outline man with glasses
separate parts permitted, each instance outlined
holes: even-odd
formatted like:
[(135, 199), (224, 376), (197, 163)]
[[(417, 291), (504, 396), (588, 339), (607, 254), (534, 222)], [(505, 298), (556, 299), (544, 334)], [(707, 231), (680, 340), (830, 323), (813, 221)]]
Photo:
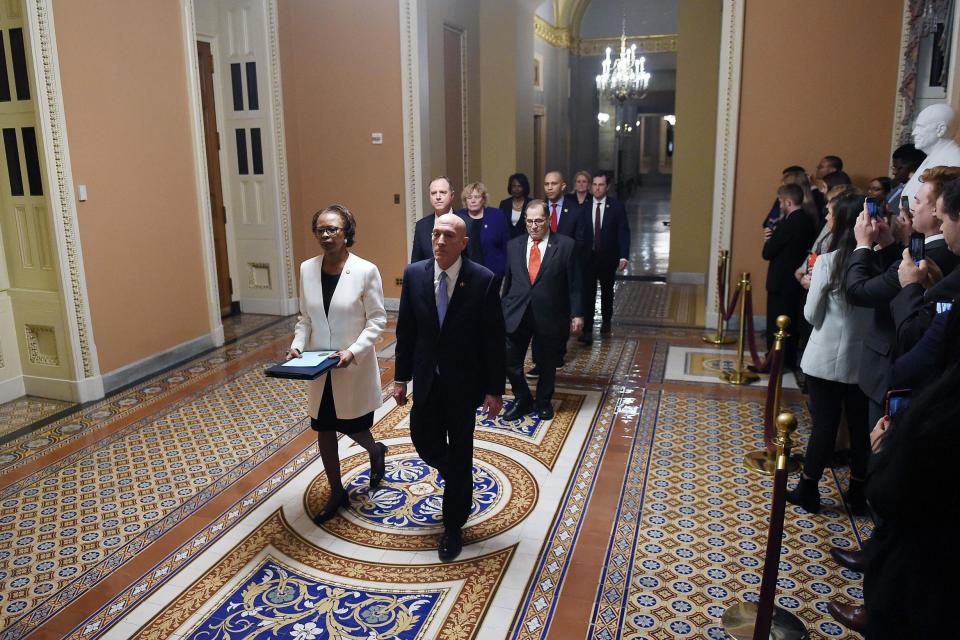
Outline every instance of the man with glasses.
[[(507, 376), (512, 386), (515, 399), (513, 406), (504, 415), (504, 420), (519, 420), (534, 409), (539, 419), (548, 420), (554, 417), (552, 402), (557, 366), (570, 333), (580, 331), (583, 327), (581, 302), (582, 284), (575, 243), (571, 238), (557, 233), (551, 233), (545, 203), (534, 199), (528, 204), (526, 214), (527, 236), (519, 236), (508, 243), (502, 304), (507, 334)], [(524, 358), (532, 339), (534, 358), (540, 368), (535, 402), (523, 373)]]

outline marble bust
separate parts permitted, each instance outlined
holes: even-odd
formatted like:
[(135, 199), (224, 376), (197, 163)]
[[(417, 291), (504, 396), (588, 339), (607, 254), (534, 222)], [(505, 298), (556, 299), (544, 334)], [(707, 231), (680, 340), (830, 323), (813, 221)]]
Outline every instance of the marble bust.
[(902, 194), (909, 197), (912, 201), (914, 195), (920, 186), (920, 177), (926, 169), (938, 166), (960, 166), (960, 146), (953, 140), (955, 113), (954, 109), (947, 103), (939, 103), (927, 107), (921, 111), (916, 120), (912, 132), (915, 147), (925, 152), (927, 157), (905, 186)]

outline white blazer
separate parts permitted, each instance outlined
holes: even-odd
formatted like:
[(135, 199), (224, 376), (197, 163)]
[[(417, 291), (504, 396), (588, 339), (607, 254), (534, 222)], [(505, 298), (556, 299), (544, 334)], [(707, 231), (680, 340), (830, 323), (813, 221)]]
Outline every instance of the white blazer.
[[(374, 345), (386, 326), (387, 318), (383, 300), (382, 280), (377, 266), (350, 253), (330, 303), (329, 316), (324, 312), (321, 278), (322, 256), (311, 258), (300, 265), (300, 314), (291, 348), (306, 351), (347, 349), (353, 353), (354, 360), (347, 368), (331, 370), (331, 383), (337, 417), (341, 419), (357, 418), (380, 407), (382, 403), (379, 368)], [(308, 407), (311, 417), (317, 416), (327, 373), (308, 383)]]
[(814, 266), (810, 287), (804, 308), (804, 317), (814, 327), (802, 357), (801, 366), (804, 373), (822, 379), (846, 383), (856, 383), (858, 379), (860, 359), (864, 339), (871, 327), (872, 308), (850, 306), (836, 290), (831, 290), (829, 280), (834, 261), (839, 258), (838, 250), (820, 255)]

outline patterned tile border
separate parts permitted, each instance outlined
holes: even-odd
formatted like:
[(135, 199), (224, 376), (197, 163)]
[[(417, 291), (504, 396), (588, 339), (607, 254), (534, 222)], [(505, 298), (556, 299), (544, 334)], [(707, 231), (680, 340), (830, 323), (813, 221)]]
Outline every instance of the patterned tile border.
[(263, 549), (271, 547), (283, 554), (317, 570), (358, 580), (373, 580), (385, 584), (414, 586), (432, 582), (463, 582), (452, 608), (436, 637), (463, 640), (473, 638), (513, 556), (515, 546), (465, 561), (445, 564), (417, 565), (393, 565), (367, 562), (338, 555), (318, 547), (303, 538), (286, 522), (281, 512), (277, 511), (196, 581), (170, 605), (161, 611), (134, 636), (134, 640), (166, 640), (194, 615), (200, 604), (210, 601), (219, 590)]

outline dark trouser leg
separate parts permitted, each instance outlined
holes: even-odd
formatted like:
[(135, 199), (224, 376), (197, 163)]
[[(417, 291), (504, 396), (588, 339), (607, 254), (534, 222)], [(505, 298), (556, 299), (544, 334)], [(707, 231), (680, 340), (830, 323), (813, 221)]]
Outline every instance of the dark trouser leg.
[(882, 403), (874, 401), (873, 399), (868, 397), (867, 412), (867, 424), (868, 434), (875, 426), (880, 419), (884, 414), (884, 409)]
[(601, 318), (604, 323), (610, 323), (612, 318), (613, 309), (614, 285), (617, 263), (608, 263), (601, 266), (598, 270), (598, 278), (600, 286), (601, 302)]
[(542, 362), (546, 365), (542, 368), (541, 375), (537, 382), (536, 399), (537, 408), (549, 406), (552, 399), (555, 387), (556, 367), (559, 362), (560, 351), (566, 341), (558, 338), (540, 335), (533, 345), (538, 362)]
[[(515, 332), (507, 334), (506, 338), (507, 356), (506, 373), (511, 385), (516, 402), (523, 404), (529, 403), (532, 399), (531, 393), (523, 372), (524, 358), (533, 335), (532, 323), (527, 320), (532, 316), (529, 307)], [(534, 341), (534, 359), (540, 369), (540, 376), (546, 375), (549, 371), (553, 375), (553, 369), (537, 357), (539, 348), (536, 341)]]
[(414, 399), (410, 414), (410, 427), (411, 439), (419, 456), (426, 464), (437, 469), (444, 476), (448, 460), (448, 449), (446, 433), (443, 420), (443, 394), (440, 388), (440, 379), (437, 375), (433, 381), (430, 391), (422, 400)]
[(850, 468), (852, 477), (858, 480), (866, 480), (867, 466), (871, 450), (870, 446), (869, 435), (872, 425), (868, 425), (868, 402), (866, 397), (856, 384), (846, 384), (844, 388), (844, 404), (850, 436), (851, 452)]
[(591, 252), (590, 256), (584, 259), (583, 270), (583, 287), (584, 333), (588, 334), (592, 333), (595, 314), (596, 298), (598, 280), (596, 268), (596, 262), (595, 257)]
[(811, 434), (807, 447), (803, 471), (805, 476), (815, 481), (819, 480), (831, 457), (834, 447), (846, 385), (808, 375), (807, 380), (812, 427)]
[[(455, 402), (448, 402), (444, 412), (444, 418), (449, 438), (448, 463), (447, 471), (443, 476), (445, 483), (442, 509), (445, 530), (461, 529), (466, 523), (472, 506), (473, 484), (472, 466), (473, 458), (473, 438), (476, 415), (476, 407), (466, 407), (456, 406)], [(451, 398), (453, 394), (448, 391), (446, 397)]]

